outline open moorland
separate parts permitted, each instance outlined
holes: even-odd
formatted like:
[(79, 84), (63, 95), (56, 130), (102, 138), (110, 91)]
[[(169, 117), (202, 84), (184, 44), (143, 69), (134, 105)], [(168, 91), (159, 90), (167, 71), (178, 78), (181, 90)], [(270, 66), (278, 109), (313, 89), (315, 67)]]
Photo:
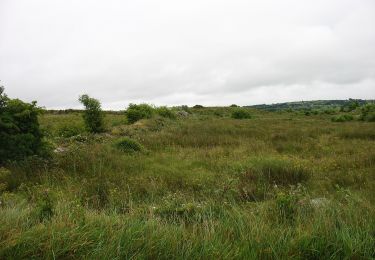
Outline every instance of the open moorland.
[(131, 123), (123, 112), (105, 112), (103, 132), (95, 134), (86, 132), (81, 111), (63, 111), (45, 112), (39, 116), (39, 122), (52, 153), (48, 158), (34, 157), (7, 164), (0, 169), (0, 259), (25, 259), (36, 258), (53, 259), (316, 259), (375, 259), (375, 123), (355, 120), (358, 115), (354, 110), (351, 120), (334, 120), (347, 112), (323, 113), (307, 113), (296, 111), (268, 111), (245, 108), (252, 117), (244, 119), (233, 118), (234, 107), (208, 108), (172, 108), (173, 117), (165, 111), (151, 117)]

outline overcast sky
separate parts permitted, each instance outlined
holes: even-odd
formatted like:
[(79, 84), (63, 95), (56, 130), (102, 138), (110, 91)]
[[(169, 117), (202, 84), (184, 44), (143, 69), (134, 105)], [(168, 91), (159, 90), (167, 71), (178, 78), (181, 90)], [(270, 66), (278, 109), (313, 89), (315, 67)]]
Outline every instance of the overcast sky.
[(0, 85), (4, 85), (9, 96), (20, 98), (27, 101), (37, 100), (39, 105), (49, 108), (79, 107), (78, 96), (84, 92), (101, 100), (104, 108), (123, 109), (131, 102), (145, 102), (160, 105), (228, 105), (234, 103), (241, 105), (320, 99), (375, 98), (375, 0), (369, 0), (206, 0), (120, 0), (0, 0)]

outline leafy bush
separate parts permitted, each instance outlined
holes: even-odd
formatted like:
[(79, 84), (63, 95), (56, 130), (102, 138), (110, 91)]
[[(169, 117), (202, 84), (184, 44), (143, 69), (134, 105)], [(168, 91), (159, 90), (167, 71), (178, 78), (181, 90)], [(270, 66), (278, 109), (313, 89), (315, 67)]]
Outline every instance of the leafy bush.
[(45, 222), (50, 220), (55, 214), (55, 209), (56, 201), (57, 197), (55, 192), (46, 186), (41, 184), (34, 185), (30, 185), (24, 184), (20, 188), (24, 195), (27, 199), (29, 205), (33, 205), (30, 212), (30, 218), (41, 222)]
[(294, 220), (297, 210), (297, 201), (298, 203), (297, 197), (287, 193), (281, 192), (279, 193), (278, 193), (275, 201), (276, 207), (277, 215), (281, 221), (287, 220), (288, 221)]
[(142, 145), (135, 140), (131, 139), (127, 137), (123, 137), (125, 138), (122, 138), (116, 142), (115, 147), (120, 150), (127, 153), (130, 153), (142, 151), (143, 149)]
[(235, 107), (237, 107), (239, 106), (235, 104), (233, 104), (231, 105), (229, 106), (233, 108)]
[(308, 116), (313, 115), (317, 115), (319, 112), (316, 110), (305, 110), (304, 113), (304, 115)]
[(160, 107), (159, 106), (156, 110), (156, 113), (161, 116), (167, 118), (174, 119), (176, 118), (176, 114), (170, 109), (164, 106)]
[(104, 130), (104, 114), (102, 111), (100, 102), (97, 99), (91, 98), (86, 94), (83, 95), (79, 97), (79, 101), (85, 106), (85, 110), (83, 116), (84, 121), (87, 129), (89, 132), (96, 133), (103, 132)]
[(321, 112), (324, 114), (332, 115), (337, 113), (337, 111), (336, 110), (331, 108), (326, 108), (328, 109), (325, 109)]
[(369, 104), (364, 105), (366, 106), (361, 107), (361, 111), (360, 120), (371, 122), (375, 122), (375, 104), (373, 103)]
[(39, 194), (37, 199), (36, 206), (34, 210), (34, 214), (39, 220), (41, 222), (50, 220), (54, 215), (54, 206), (54, 200), (49, 190), (45, 190), (40, 194)]
[(352, 121), (354, 119), (352, 115), (345, 114), (343, 115), (335, 116), (330, 119), (334, 122), (343, 122)]
[(18, 99), (9, 99), (4, 93), (4, 88), (0, 86), (0, 165), (9, 160), (18, 160), (33, 155), (46, 155), (47, 147), (42, 140), (43, 136), (38, 121), (38, 115), (41, 111), (36, 105), (36, 100), (31, 103), (26, 103)]
[(194, 105), (193, 108), (200, 109), (205, 107), (202, 105), (196, 104), (198, 105)]
[(134, 123), (142, 119), (149, 118), (151, 118), (155, 112), (153, 107), (147, 104), (138, 104), (140, 105), (134, 104), (130, 104), (128, 108), (125, 113), (126, 113), (127, 117), (129, 123)]
[(235, 109), (237, 110), (233, 111), (231, 117), (235, 119), (250, 119), (251, 117), (251, 115), (248, 110), (244, 109)]

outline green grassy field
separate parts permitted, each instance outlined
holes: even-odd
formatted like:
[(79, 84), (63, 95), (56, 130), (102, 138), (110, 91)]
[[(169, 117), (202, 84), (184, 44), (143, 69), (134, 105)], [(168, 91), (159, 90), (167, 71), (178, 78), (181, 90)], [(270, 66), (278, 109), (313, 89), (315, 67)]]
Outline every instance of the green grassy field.
[[(230, 108), (205, 108), (195, 110), (188, 116), (175, 119), (155, 118), (143, 120), (129, 126), (123, 114), (107, 114), (105, 120), (107, 130), (104, 134), (90, 135), (83, 132), (83, 120), (79, 113), (41, 115), (40, 122), (49, 142), (57, 149), (51, 160), (31, 159), (21, 163), (10, 165), (0, 170), (0, 259), (52, 258), (61, 259), (295, 259), (375, 259), (375, 123), (355, 121), (336, 123), (331, 121), (328, 115), (307, 116), (295, 113), (250, 110), (254, 117), (244, 120), (230, 119)], [(141, 143), (141, 151), (120, 151), (114, 144), (122, 137), (128, 137)]]

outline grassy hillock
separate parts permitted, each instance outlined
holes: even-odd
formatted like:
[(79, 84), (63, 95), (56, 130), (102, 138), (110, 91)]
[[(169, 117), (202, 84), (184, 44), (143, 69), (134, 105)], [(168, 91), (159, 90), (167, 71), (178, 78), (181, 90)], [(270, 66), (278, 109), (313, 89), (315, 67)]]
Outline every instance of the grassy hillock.
[[(297, 112), (271, 112), (246, 108), (248, 116), (237, 119), (231, 116), (238, 108), (185, 108), (174, 108), (175, 117), (164, 117), (156, 113), (153, 117), (139, 120), (130, 125), (124, 113), (105, 113), (105, 133), (91, 134), (86, 132), (80, 111), (44, 113), (39, 120), (49, 144), (56, 150), (50, 159), (32, 158), (0, 168), (0, 259), (31, 259), (35, 258), (84, 259), (277, 259), (375, 259), (375, 123), (357, 120), (335, 122), (330, 114), (323, 113), (307, 115)], [(353, 111), (354, 120), (359, 115)]]

